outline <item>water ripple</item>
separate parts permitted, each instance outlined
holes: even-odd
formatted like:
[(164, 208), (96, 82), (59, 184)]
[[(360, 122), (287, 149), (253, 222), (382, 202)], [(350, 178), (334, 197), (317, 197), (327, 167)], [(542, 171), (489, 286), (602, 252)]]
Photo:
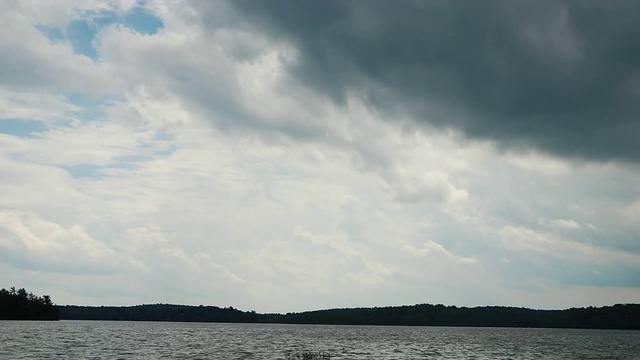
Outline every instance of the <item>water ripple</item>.
[(298, 325), (131, 322), (79, 321), (38, 322), (0, 321), (0, 359), (286, 359), (288, 355), (306, 352), (319, 352), (329, 354), (332, 359), (497, 359), (640, 359), (640, 331), (550, 329), (416, 327)]

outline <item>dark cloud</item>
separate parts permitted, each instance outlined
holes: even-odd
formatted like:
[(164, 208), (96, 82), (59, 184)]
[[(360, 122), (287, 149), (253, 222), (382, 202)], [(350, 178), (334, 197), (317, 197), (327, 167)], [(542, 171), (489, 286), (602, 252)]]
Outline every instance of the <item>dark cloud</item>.
[(532, 147), (564, 156), (601, 160), (640, 161), (640, 2), (632, 1), (366, 1), (273, 1), (235, 1), (231, 2), (258, 30), (295, 43), (300, 52), (300, 61), (290, 70), (296, 78), (342, 105), (349, 93), (363, 96), (368, 104), (393, 116), (399, 113), (409, 113), (418, 121), (439, 127), (459, 129), (470, 138), (491, 139), (502, 147)]

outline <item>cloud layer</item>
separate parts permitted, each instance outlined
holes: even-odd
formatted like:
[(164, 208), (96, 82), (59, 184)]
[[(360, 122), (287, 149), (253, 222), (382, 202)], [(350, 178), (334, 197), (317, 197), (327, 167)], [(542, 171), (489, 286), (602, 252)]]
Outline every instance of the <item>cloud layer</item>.
[(640, 294), (640, 169), (638, 165), (638, 64), (632, 39), (639, 26), (633, 20), (634, 2), (486, 2), (481, 6), (473, 2), (223, 2), (159, 1), (68, 1), (68, 12), (26, 1), (0, 5), (11, 30), (0, 37), (0, 282), (51, 295), (56, 303), (110, 305), (165, 302), (227, 306), (260, 311), (290, 311), (334, 307), (390, 305), (428, 302), (462, 305), (510, 305), (549, 308), (634, 302)]

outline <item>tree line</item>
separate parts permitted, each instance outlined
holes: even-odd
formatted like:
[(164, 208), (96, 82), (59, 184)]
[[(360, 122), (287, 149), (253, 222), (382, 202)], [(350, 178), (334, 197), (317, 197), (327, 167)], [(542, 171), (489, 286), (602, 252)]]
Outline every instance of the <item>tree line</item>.
[(41, 297), (27, 291), (23, 288), (17, 289), (13, 286), (9, 290), (2, 288), (0, 291), (0, 320), (59, 320), (59, 315), (58, 308), (51, 300), (50, 296), (44, 295)]
[(0, 290), (0, 320), (100, 320), (210, 322), (249, 323), (319, 324), (342, 325), (376, 325), (506, 327), (582, 328), (603, 329), (627, 329), (640, 330), (640, 304), (619, 304), (612, 306), (577, 308), (561, 310), (537, 310), (525, 308), (490, 306), (474, 308), (425, 304), (406, 306), (331, 309), (283, 314), (263, 314), (252, 311), (242, 311), (231, 307), (172, 305), (174, 304), (157, 304), (115, 307), (111, 306), (78, 306), (72, 305), (56, 306), (48, 295), (38, 296), (25, 290), (12, 288)]
[(492, 306), (473, 308), (425, 304), (407, 306), (334, 309), (282, 314), (262, 314), (251, 311), (246, 312), (229, 307), (172, 305), (168, 304), (155, 304), (124, 307), (59, 306), (61, 319), (90, 320), (170, 321), (203, 322), (264, 323), (355, 325), (443, 326), (506, 327), (584, 328), (601, 329), (631, 329), (640, 330), (640, 304), (623, 304), (601, 307), (573, 308), (564, 310), (536, 310), (524, 308)]
[(261, 322), (263, 316), (254, 312), (245, 312), (232, 307), (222, 308), (214, 306), (193, 306), (166, 304), (151, 304), (147, 305), (127, 306), (82, 306), (68, 305), (59, 307), (61, 319), (76, 320), (110, 320), (133, 321), (165, 321), (188, 322), (222, 322), (245, 323)]

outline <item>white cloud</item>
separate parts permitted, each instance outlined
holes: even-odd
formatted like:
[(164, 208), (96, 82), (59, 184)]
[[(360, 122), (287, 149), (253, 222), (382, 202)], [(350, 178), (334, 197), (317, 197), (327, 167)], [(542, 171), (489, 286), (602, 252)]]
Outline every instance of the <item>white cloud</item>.
[(116, 252), (108, 247), (102, 242), (88, 235), (82, 227), (76, 225), (69, 228), (63, 228), (54, 223), (43, 220), (31, 213), (13, 210), (1, 210), (0, 215), (0, 245), (2, 249), (2, 259), (19, 268), (75, 274), (112, 273), (133, 268), (141, 268), (141, 264), (131, 259), (128, 255)]
[(584, 227), (574, 220), (570, 219), (559, 219), (551, 220), (541, 219), (540, 221), (541, 225), (560, 230), (580, 230)]
[(55, 95), (45, 92), (21, 91), (16, 91), (0, 88), (0, 119), (25, 119), (47, 123), (53, 122), (57, 120), (72, 120), (74, 113), (80, 110), (80, 107), (72, 104), (64, 97), (60, 95)]
[(555, 234), (543, 232), (537, 232), (521, 227), (505, 226), (500, 232), (502, 241), (508, 246), (519, 247), (523, 249), (538, 251), (562, 258), (570, 258), (597, 263), (603, 262), (608, 263), (614, 263), (621, 262), (640, 267), (640, 255), (632, 253), (604, 248), (587, 243), (580, 242), (567, 239)]
[(478, 259), (470, 257), (466, 257), (454, 254), (446, 249), (440, 244), (431, 240), (427, 240), (420, 248), (413, 248), (409, 246), (406, 248), (411, 252), (423, 256), (427, 255), (431, 253), (444, 256), (452, 260), (456, 263), (474, 263), (478, 262)]
[(626, 224), (636, 229), (640, 230), (640, 222), (637, 220), (640, 219), (640, 200), (632, 203), (628, 205), (621, 209), (622, 217)]
[(95, 63), (86, 56), (75, 54), (69, 42), (52, 42), (41, 32), (36, 27), (36, 22), (14, 9), (0, 12), (0, 20), (6, 27), (12, 30), (0, 33), (0, 51), (3, 55), (0, 59), (0, 81), (3, 88), (10, 88), (18, 90), (49, 90), (55, 95), (62, 92), (81, 92), (86, 95), (111, 94), (117, 87), (117, 79), (107, 65)]
[(14, 10), (19, 14), (34, 24), (41, 24), (46, 26), (63, 28), (72, 20), (86, 16), (86, 13), (93, 12), (123, 12), (135, 6), (138, 0), (62, 0), (54, 3), (50, 2), (43, 2), (36, 0), (21, 0), (19, 1), (11, 1), (5, 2), (3, 10)]
[(570, 161), (565, 160), (548, 155), (534, 152), (527, 153), (513, 153), (507, 155), (507, 159), (515, 165), (524, 169), (541, 173), (550, 176), (567, 174), (573, 167)]

